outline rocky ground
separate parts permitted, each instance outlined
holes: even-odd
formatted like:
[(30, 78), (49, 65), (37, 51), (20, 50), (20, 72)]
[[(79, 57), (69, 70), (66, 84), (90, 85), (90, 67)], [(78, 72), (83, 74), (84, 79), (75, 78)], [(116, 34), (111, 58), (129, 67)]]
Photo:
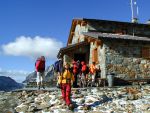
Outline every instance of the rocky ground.
[(14, 113), (15, 112), (14, 108), (18, 105), (17, 100), (18, 102), (18, 97), (15, 95), (17, 95), (16, 91), (15, 93), (9, 92), (0, 92), (0, 113)]
[(8, 92), (1, 92), (0, 95), (0, 113), (52, 113), (65, 113), (70, 112), (93, 113), (150, 113), (150, 87), (149, 85), (145, 85), (141, 87), (137, 86), (118, 87), (112, 88), (97, 88), (77, 89), (72, 89), (72, 100), (75, 107), (73, 111), (69, 110), (62, 100), (61, 98), (61, 94), (60, 90), (46, 91), (47, 90), (34, 91), (30, 91)]

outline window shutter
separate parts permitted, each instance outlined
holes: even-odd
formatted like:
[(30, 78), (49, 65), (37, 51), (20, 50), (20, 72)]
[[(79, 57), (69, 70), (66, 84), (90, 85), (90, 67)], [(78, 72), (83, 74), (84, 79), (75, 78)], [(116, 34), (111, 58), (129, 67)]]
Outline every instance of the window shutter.
[(142, 57), (145, 58), (150, 58), (150, 47), (143, 47), (142, 50)]
[(98, 63), (98, 53), (97, 49), (93, 49), (92, 54), (92, 62)]

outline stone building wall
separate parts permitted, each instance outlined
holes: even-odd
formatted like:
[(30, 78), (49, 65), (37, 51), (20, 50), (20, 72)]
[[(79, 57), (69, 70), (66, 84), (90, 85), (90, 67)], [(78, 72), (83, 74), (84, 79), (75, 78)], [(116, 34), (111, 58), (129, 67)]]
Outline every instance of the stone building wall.
[(101, 78), (106, 78), (106, 61), (105, 48), (105, 44), (102, 44), (104, 45), (100, 47), (99, 50), (99, 62), (100, 60), (99, 64), (101, 69)]
[(124, 41), (122, 40), (118, 41), (112, 40), (114, 41), (104, 41), (106, 42), (105, 45), (106, 64), (106, 72), (109, 73), (115, 73), (118, 77), (126, 79), (131, 78), (143, 78), (150, 77), (150, 59), (148, 59), (142, 58), (142, 47), (146, 47), (144, 46), (150, 47), (149, 43), (142, 42), (130, 41)]

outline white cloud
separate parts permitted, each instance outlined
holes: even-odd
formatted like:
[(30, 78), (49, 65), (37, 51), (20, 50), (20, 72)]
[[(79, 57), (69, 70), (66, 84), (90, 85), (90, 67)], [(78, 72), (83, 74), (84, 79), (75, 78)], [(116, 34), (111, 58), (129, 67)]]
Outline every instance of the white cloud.
[(5, 70), (1, 68), (0, 69), (0, 76), (5, 76), (10, 77), (16, 81), (17, 82), (22, 83), (26, 78), (29, 74), (30, 73), (32, 73), (27, 71), (21, 70)]
[(17, 38), (16, 39), (14, 42), (7, 43), (9, 44), (2, 45), (2, 49), (3, 53), (7, 55), (20, 56), (24, 56), (32, 58), (36, 58), (42, 55), (43, 55), (48, 58), (53, 59), (55, 59), (59, 50), (63, 45), (62, 42), (59, 41), (53, 38), (45, 37), (43, 37), (37, 36), (33, 38), (24, 36), (21, 36)]

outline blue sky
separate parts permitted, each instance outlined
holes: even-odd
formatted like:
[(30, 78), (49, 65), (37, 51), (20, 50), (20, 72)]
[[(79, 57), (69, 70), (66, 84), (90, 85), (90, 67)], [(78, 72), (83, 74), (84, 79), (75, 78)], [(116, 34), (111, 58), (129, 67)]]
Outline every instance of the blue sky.
[[(55, 50), (62, 46), (65, 46), (68, 37), (72, 19), (75, 18), (90, 18), (101, 19), (121, 21), (131, 21), (131, 17), (130, 0), (0, 0), (0, 69), (9, 70), (19, 70), (30, 71), (34, 70), (35, 56), (28, 56), (29, 52), (24, 54), (23, 52), (17, 54), (9, 53), (21, 46), (25, 52), (27, 47), (28, 43), (23, 43), (24, 41), (21, 42), (21, 39), (27, 41), (27, 39), (33, 42), (29, 45), (35, 44), (36, 40), (40, 40), (44, 39), (50, 43), (50, 44), (54, 42), (58, 47), (53, 49)], [(139, 14), (139, 21), (144, 24), (150, 17), (150, 0), (138, 0)], [(53, 63), (55, 59), (54, 52), (50, 52), (47, 58), (47, 66)], [(13, 46), (11, 45), (22, 42), (20, 46)], [(36, 45), (32, 47), (39, 48)], [(47, 51), (53, 51), (51, 48)], [(52, 39), (53, 40), (49, 40), (49, 38)], [(44, 45), (46, 47), (50, 47), (45, 45)], [(5, 51), (3, 50), (5, 46)], [(52, 45), (52, 47), (54, 46), (56, 45)], [(16, 51), (20, 51), (20, 49)], [(18, 42), (17, 40), (18, 37)]]

